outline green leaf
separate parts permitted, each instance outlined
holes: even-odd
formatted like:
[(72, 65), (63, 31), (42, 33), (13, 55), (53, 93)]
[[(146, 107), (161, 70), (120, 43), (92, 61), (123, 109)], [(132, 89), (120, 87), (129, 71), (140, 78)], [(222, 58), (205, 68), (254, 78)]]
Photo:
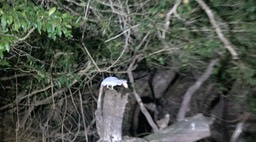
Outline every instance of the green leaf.
[(5, 43), (5, 50), (9, 52), (10, 50), (10, 44), (9, 43)]
[(161, 57), (157, 60), (159, 61), (161, 65), (164, 65), (165, 63), (165, 61), (163, 57)]
[(50, 16), (56, 11), (56, 7), (54, 7), (50, 9), (48, 13), (49, 17)]
[(70, 29), (73, 27), (71, 25), (65, 25), (65, 28), (66, 26), (69, 30)]
[(39, 29), (37, 30), (41, 32), (42, 26), (42, 22), (38, 22), (36, 25), (36, 27)]
[(15, 27), (13, 27), (15, 31), (18, 31), (20, 27), (20, 23), (16, 21), (13, 26)]
[(1, 25), (3, 29), (5, 29), (7, 24), (6, 20), (4, 16), (2, 16), (1, 19)]
[(67, 13), (63, 13), (65, 14), (62, 14), (62, 18), (64, 19), (68, 17)]
[(3, 57), (3, 50), (0, 50), (0, 59), (4, 58)]
[(7, 20), (6, 21), (8, 25), (9, 23), (9, 25), (13, 23), (13, 17), (11, 16), (7, 16)]
[(57, 26), (56, 29), (57, 34), (60, 36), (62, 35), (61, 27), (59, 26)]
[(0, 15), (3, 15), (4, 13), (2, 9), (0, 9)]
[(0, 51), (3, 51), (4, 50), (4, 46), (2, 42), (0, 42)]
[(53, 32), (52, 29), (52, 25), (51, 24), (47, 24), (46, 26), (47, 30), (48, 33), (52, 33)]

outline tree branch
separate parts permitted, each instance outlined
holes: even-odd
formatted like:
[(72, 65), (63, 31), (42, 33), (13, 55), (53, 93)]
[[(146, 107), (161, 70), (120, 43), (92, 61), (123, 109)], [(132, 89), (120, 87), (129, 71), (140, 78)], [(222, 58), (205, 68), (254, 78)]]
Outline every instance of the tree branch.
[(250, 117), (250, 113), (245, 113), (242, 120), (241, 119), (241, 123), (240, 121), (236, 126), (236, 128), (231, 137), (231, 138), (230, 142), (237, 142), (240, 135), (243, 131), (244, 124), (248, 119)]
[(229, 50), (229, 51), (233, 57), (233, 59), (238, 59), (238, 55), (233, 46), (232, 45), (232, 44), (224, 35), (221, 28), (220, 27), (217, 23), (211, 10), (203, 0), (196, 0), (196, 1), (206, 13), (210, 21), (210, 22), (215, 29), (216, 32), (220, 40), (224, 43), (224, 47), (228, 50)]
[(160, 38), (164, 39), (165, 37), (165, 35), (168, 29), (169, 29), (170, 23), (171, 18), (173, 14), (176, 14), (177, 16), (177, 9), (179, 5), (180, 5), (182, 1), (181, 0), (177, 0), (173, 7), (170, 9), (166, 15), (165, 20), (164, 28), (163, 32), (161, 36), (163, 36)]
[(135, 97), (137, 102), (139, 105), (142, 112), (146, 118), (148, 122), (152, 128), (154, 132), (158, 131), (159, 130), (157, 126), (154, 122), (151, 116), (145, 107), (140, 97), (137, 93), (135, 89), (134, 78), (132, 72), (133, 68), (134, 70), (134, 65), (136, 61), (140, 58), (140, 55), (136, 55), (138, 56), (135, 56), (132, 62), (129, 66), (127, 70), (128, 76), (133, 89), (133, 93)]
[(185, 115), (190, 103), (190, 101), (192, 97), (193, 94), (201, 87), (202, 83), (204, 83), (205, 80), (209, 78), (209, 77), (212, 73), (213, 68), (216, 63), (217, 63), (218, 59), (214, 59), (216, 60), (212, 60), (210, 64), (208, 65), (207, 69), (203, 75), (195, 82), (195, 84), (190, 87), (187, 91), (184, 96), (183, 101), (177, 116), (177, 120), (180, 121), (184, 120), (185, 119)]
[(19, 41), (23, 41), (26, 40), (35, 29), (35, 27), (31, 28), (25, 36), (21, 38), (18, 38)]

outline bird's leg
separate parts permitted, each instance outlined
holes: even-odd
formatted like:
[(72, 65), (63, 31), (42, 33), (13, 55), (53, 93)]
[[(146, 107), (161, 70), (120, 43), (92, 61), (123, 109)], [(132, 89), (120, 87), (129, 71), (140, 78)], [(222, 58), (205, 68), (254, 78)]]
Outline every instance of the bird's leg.
[(114, 90), (114, 88), (112, 87), (115, 87), (111, 85), (107, 85), (107, 88), (110, 90)]
[(112, 85), (107, 85), (106, 87), (111, 90), (115, 90), (114, 89)]

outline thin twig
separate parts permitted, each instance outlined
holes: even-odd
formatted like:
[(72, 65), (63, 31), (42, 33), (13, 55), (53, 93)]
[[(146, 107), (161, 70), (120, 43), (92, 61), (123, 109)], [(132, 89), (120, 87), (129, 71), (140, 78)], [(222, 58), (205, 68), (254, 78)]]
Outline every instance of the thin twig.
[[(37, 101), (33, 104), (36, 106), (45, 105), (45, 104), (49, 104), (53, 101), (51, 101), (52, 99), (68, 90), (68, 87), (64, 87), (66, 88), (63, 88), (57, 91), (53, 94), (51, 95), (53, 96), (50, 96), (46, 98), (45, 98), (42, 100)], [(70, 84), (68, 85), (71, 86), (75, 84), (76, 82), (77, 84), (77, 80), (75, 80)]]
[[(80, 89), (78, 93), (79, 95), (80, 104), (80, 108), (82, 115), (82, 119), (84, 127), (85, 128), (87, 127), (85, 121), (85, 116), (83, 108), (83, 101), (82, 96), (80, 91)], [(84, 133), (86, 140), (87, 141), (88, 141), (88, 137), (87, 130), (88, 129), (84, 129)]]
[[(34, 105), (30, 105), (28, 109), (28, 112), (26, 112), (22, 119), (20, 123), (20, 128), (25, 128), (25, 125), (29, 117), (29, 115), (30, 117), (32, 112), (35, 108)], [(34, 103), (36, 99), (36, 97), (34, 97), (32, 101), (32, 103)]]
[[(4, 106), (0, 107), (0, 111), (10, 108), (14, 107), (15, 105), (15, 103), (20, 102), (26, 98), (32, 97), (32, 96), (41, 92), (42, 92), (46, 91), (52, 87), (54, 86), (51, 85), (49, 85), (41, 89), (37, 90), (34, 91), (26, 95), (23, 94), (25, 93), (19, 93), (19, 96), (18, 94), (15, 101), (8, 104)], [(82, 76), (89, 73), (86, 72), (91, 68), (90, 63), (89, 61), (85, 69), (80, 70), (77, 74), (80, 76)], [(45, 102), (49, 101), (50, 96), (44, 100), (40, 101), (37, 101), (37, 103), (39, 102), (39, 104), (37, 104), (35, 102), (35, 106), (37, 106), (41, 104), (48, 104)], [(59, 94), (65, 91), (66, 88), (62, 89), (53, 94), (53, 98), (57, 96)], [(71, 86), (77, 82), (77, 80), (75, 80), (69, 85)]]
[(101, 71), (92, 57), (90, 53), (84, 44), (83, 42), (82, 44), (86, 52), (93, 63), (98, 71), (100, 72)]
[(23, 37), (18, 39), (19, 41), (23, 41), (26, 40), (35, 29), (35, 27), (34, 27), (30, 29), (27, 34)]
[(0, 81), (12, 80), (12, 79), (21, 77), (30, 76), (30, 74), (18, 74), (16, 75), (10, 76), (0, 77)]
[(133, 68), (134, 70), (134, 65), (136, 61), (140, 58), (140, 55), (136, 55), (138, 56), (135, 56), (132, 62), (129, 66), (127, 70), (128, 76), (133, 89), (133, 93), (135, 97), (137, 102), (139, 105), (142, 112), (146, 118), (148, 122), (152, 128), (154, 132), (158, 131), (159, 130), (157, 126), (154, 122), (151, 116), (145, 107), (140, 97), (136, 91), (134, 82), (134, 78), (132, 72)]
[(125, 44), (121, 53), (117, 59), (105, 70), (108, 70), (114, 66), (121, 58), (124, 54), (128, 47), (128, 43), (130, 36), (130, 29), (128, 32), (128, 35), (125, 40)]
[(45, 91), (51, 88), (51, 85), (49, 85), (44, 88), (37, 90), (34, 91), (26, 95), (25, 95), (22, 93), (21, 93), (18, 95), (17, 96), (15, 101), (4, 106), (3, 105), (0, 109), (0, 111), (8, 108), (12, 108), (15, 104), (15, 102), (17, 103), (18, 101), (18, 103), (22, 101), (23, 99), (28, 98), (34, 95), (35, 94)]
[(92, 0), (89, 0), (87, 3), (85, 14), (85, 18), (87, 21), (88, 9), (89, 11), (90, 1)]
[(139, 50), (145, 42), (150, 34), (150, 32), (147, 32), (147, 33), (143, 38), (137, 47), (135, 47), (135, 51), (139, 51)]
[(177, 11), (177, 7), (181, 4), (182, 1), (181, 0), (177, 0), (173, 7), (172, 7), (166, 15), (165, 19), (164, 30), (161, 36), (162, 39), (166, 38), (165, 37), (165, 35), (167, 31), (169, 28), (171, 18), (172, 14), (178, 13), (175, 11)]
[(132, 26), (128, 29), (125, 30), (119, 34), (118, 34), (115, 36), (106, 40), (105, 43), (109, 42), (119, 37), (132, 29), (137, 27), (141, 25), (139, 24)]
[(230, 52), (233, 58), (234, 59), (238, 59), (238, 55), (233, 46), (232, 45), (232, 44), (224, 35), (221, 28), (220, 27), (217, 23), (215, 19), (212, 11), (203, 0), (196, 0), (196, 1), (202, 8), (206, 13), (210, 21), (210, 22), (215, 29), (216, 32), (220, 40), (224, 43), (224, 47)]
[[(118, 58), (106, 69), (107, 71), (115, 65), (123, 56), (127, 50), (129, 45), (131, 29), (139, 26), (140, 24), (135, 25), (130, 27), (131, 23), (129, 22), (130, 20), (129, 21), (129, 16), (126, 16), (130, 13), (128, 8), (126, 13), (122, 5), (122, 2), (118, 0), (119, 5), (118, 9), (123, 13), (125, 14), (118, 14), (118, 18), (120, 23), (122, 23), (118, 26), (120, 26), (120, 28), (123, 32), (105, 41), (105, 43), (109, 42), (123, 35), (124, 35), (125, 41), (123, 49)], [(110, 6), (113, 12), (116, 11), (116, 7), (115, 9), (114, 4), (112, 0), (109, 0), (110, 4)]]
[(184, 120), (185, 118), (186, 111), (187, 111), (193, 94), (199, 89), (206, 79), (210, 78), (209, 77), (212, 73), (214, 65), (217, 63), (218, 59), (214, 59), (216, 60), (212, 60), (210, 64), (208, 65), (207, 69), (204, 73), (195, 83), (195, 84), (190, 87), (186, 92), (184, 96), (183, 101), (181, 105), (180, 109), (177, 116), (177, 120), (180, 121)]

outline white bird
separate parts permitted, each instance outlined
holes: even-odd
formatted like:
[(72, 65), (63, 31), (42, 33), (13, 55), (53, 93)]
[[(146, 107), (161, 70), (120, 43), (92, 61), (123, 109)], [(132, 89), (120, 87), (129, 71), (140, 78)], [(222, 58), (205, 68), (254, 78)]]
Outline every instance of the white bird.
[(112, 87), (117, 86), (123, 85), (125, 88), (128, 88), (127, 80), (121, 79), (119, 79), (115, 77), (108, 77), (106, 78), (101, 82), (101, 86), (106, 86), (108, 88), (113, 90), (114, 88)]

